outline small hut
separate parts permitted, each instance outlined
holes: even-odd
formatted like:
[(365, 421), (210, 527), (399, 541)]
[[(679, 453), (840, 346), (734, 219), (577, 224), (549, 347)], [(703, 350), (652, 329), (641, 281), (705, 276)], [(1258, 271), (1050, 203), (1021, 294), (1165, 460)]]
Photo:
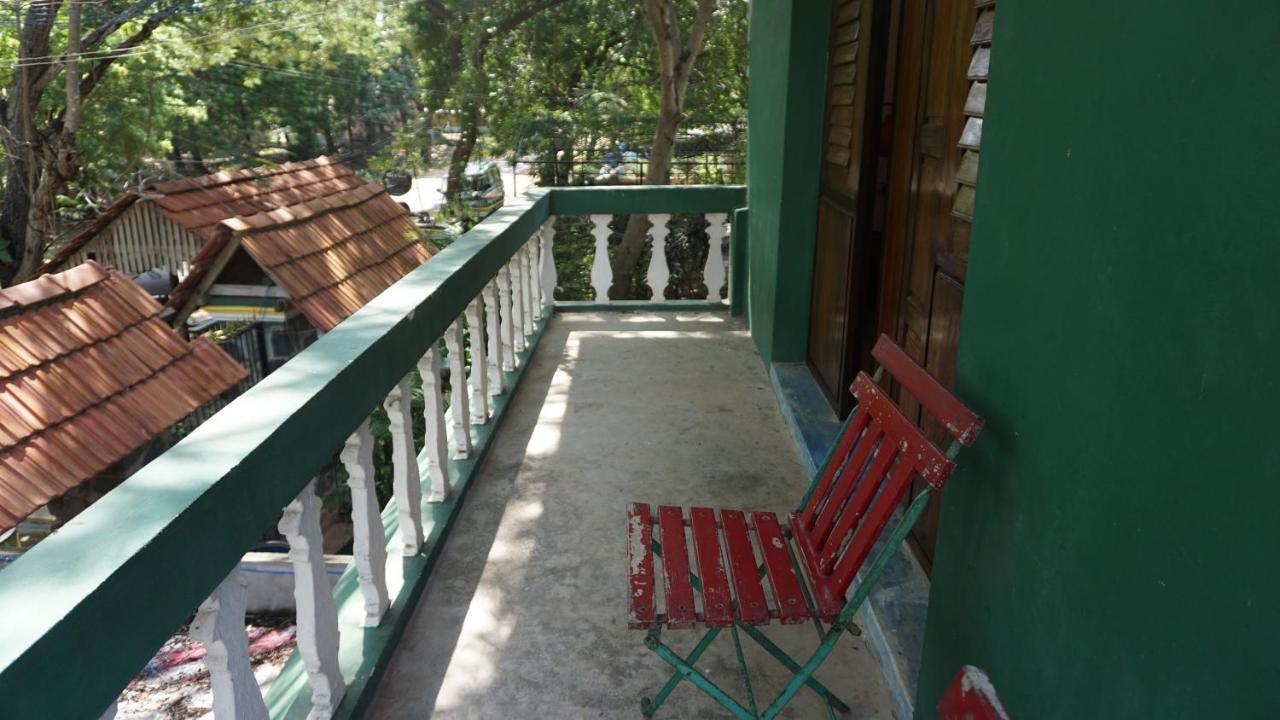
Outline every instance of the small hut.
[(189, 272), (192, 258), (216, 233), (219, 222), (236, 216), (251, 215), (318, 199), (364, 184), (364, 180), (344, 165), (325, 156), (317, 159), (174, 180), (152, 185), (142, 191), (125, 194), (89, 223), (37, 271), (42, 274), (56, 271), (91, 260), (134, 277), (157, 269), (183, 280)]
[(0, 290), (0, 533), (12, 528), (32, 512), (67, 495), (78, 495), (72, 507), (53, 511), (62, 521), (130, 473), (141, 451), (197, 409), (245, 378), (245, 370), (213, 343), (206, 340), (185, 341), (158, 317), (162, 306), (129, 278), (91, 261), (60, 273), (42, 275), (31, 281)]

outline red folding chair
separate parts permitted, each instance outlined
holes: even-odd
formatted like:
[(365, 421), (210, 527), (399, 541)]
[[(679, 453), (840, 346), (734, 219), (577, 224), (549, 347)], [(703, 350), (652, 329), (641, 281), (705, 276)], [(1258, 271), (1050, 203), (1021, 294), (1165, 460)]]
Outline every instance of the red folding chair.
[(955, 676), (938, 705), (938, 713), (940, 720), (1011, 720), (987, 675), (977, 667), (966, 665)]
[[(785, 525), (771, 512), (659, 506), (655, 515), (648, 504), (632, 503), (628, 517), (629, 628), (648, 630), (644, 644), (676, 670), (657, 695), (642, 702), (643, 715), (652, 717), (681, 681), (688, 679), (740, 719), (774, 718), (802, 687), (808, 686), (824, 700), (829, 717), (849, 707), (813, 677), (844, 631), (859, 634), (852, 620), (890, 559), (924, 509), (932, 491), (943, 488), (960, 446), (975, 442), (983, 422), (884, 335), (872, 350), (879, 367), (874, 378), (860, 372), (852, 388), (858, 407), (843, 426), (835, 448)], [(739, 631), (759, 644), (795, 676), (762, 712), (758, 711), (741, 647)], [(730, 629), (747, 697), (745, 706), (696, 669), (695, 663), (724, 628)], [(932, 444), (877, 384), (885, 371), (945, 427), (954, 439), (945, 454)], [(812, 620), (820, 641), (817, 648), (803, 664), (787, 655), (758, 628), (775, 620), (786, 625)], [(926, 481), (853, 591), (847, 593), (916, 477)], [(707, 631), (687, 657), (681, 657), (661, 641), (662, 628), (677, 630), (706, 626)], [(655, 559), (662, 561), (664, 610), (657, 606)], [(691, 560), (685, 529), (694, 540)]]

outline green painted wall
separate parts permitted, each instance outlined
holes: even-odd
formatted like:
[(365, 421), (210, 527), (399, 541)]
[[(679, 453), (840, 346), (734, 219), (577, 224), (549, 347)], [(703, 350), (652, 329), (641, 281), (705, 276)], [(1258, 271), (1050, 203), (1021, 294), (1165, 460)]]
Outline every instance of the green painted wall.
[(960, 392), (987, 416), (989, 425), (944, 494), (917, 714), (929, 718), (946, 682), (963, 662), (986, 668), (1015, 718), (1272, 718), (1280, 716), (1276, 655), (1280, 650), (1280, 420), (1279, 184), (1280, 131), (1280, 6), (1272, 2), (1003, 2), (999, 4), (958, 370)]
[(826, 64), (826, 41), (830, 10), (828, 0), (756, 0), (751, 7), (749, 126), (748, 150), (749, 264), (748, 314), (753, 336), (764, 362), (793, 362), (805, 359), (817, 205)]

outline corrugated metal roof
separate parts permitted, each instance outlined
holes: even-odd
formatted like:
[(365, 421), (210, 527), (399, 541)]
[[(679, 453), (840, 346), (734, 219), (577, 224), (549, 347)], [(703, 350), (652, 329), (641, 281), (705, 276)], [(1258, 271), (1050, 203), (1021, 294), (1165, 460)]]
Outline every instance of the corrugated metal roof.
[(202, 286), (208, 286), (229, 258), (228, 243), (238, 243), (263, 269), (272, 280), (287, 293), (296, 307), (316, 328), (328, 331), (431, 256), (407, 212), (376, 182), (292, 207), (227, 220), (222, 225), (223, 233), (203, 247), (195, 259), (191, 273), (172, 293), (169, 304), (179, 310), (178, 317), (185, 319)]
[(66, 271), (0, 290), (0, 531), (12, 527), (30, 512), (93, 477), (171, 427), (189, 413), (247, 376), (245, 370), (215, 344), (203, 339), (188, 344), (156, 317), (161, 306), (127, 277), (90, 262)]
[(38, 270), (37, 274), (52, 272), (64, 266), (81, 249), (96, 237), (131, 205), (140, 199), (155, 202), (167, 218), (204, 240), (212, 239), (220, 222), (233, 217), (256, 214), (308, 202), (363, 185), (365, 181), (345, 166), (328, 156), (276, 166), (215, 173), (199, 177), (179, 179), (150, 186), (142, 193), (127, 193), (87, 225)]

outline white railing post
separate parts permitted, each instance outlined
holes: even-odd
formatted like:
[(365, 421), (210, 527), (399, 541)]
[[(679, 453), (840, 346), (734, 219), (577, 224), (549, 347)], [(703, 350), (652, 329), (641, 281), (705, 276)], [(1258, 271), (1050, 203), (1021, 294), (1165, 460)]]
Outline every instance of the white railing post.
[(651, 302), (665, 302), (665, 291), (670, 275), (666, 258), (667, 232), (667, 226), (670, 218), (669, 214), (655, 214), (650, 216), (652, 225), (651, 232), (653, 238), (651, 256), (647, 276), (647, 281), (652, 291)]
[(472, 442), (470, 431), (471, 422), (465, 362), (463, 317), (459, 316), (448, 328), (445, 337), (450, 373), (450, 409), (455, 457), (462, 459), (469, 457), (472, 449)]
[(540, 279), (541, 301), (544, 310), (544, 316), (549, 316), (550, 311), (554, 304), (554, 295), (558, 280), (557, 270), (555, 265), (554, 254), (555, 216), (548, 218), (541, 228), (541, 248), (540, 255), (541, 275)]
[(530, 288), (530, 300), (529, 305), (532, 319), (536, 321), (541, 319), (543, 314), (541, 280), (542, 270), (540, 261), (541, 241), (540, 231), (534, 234), (526, 245), (529, 266)]
[(448, 462), (448, 452), (440, 374), (440, 363), (437, 343), (433, 343), (419, 362), (418, 367), (421, 376), (424, 402), (425, 440), (425, 452), (430, 480), (430, 489), (428, 500), (432, 502), (440, 502), (448, 498), (451, 492)]
[(278, 527), (290, 546), (289, 555), (294, 573), (297, 632), (297, 646), (308, 674), (311, 691), (311, 720), (325, 720), (331, 717), (346, 689), (338, 659), (339, 637), (337, 611), (326, 571), (320, 522), (320, 501), (315, 492), (315, 483), (313, 479), (284, 510)]
[(340, 457), (347, 472), (352, 501), (353, 543), (353, 557), (364, 602), (364, 617), (361, 624), (365, 627), (375, 627), (379, 625), (389, 605), (386, 577), (386, 561), (385, 530), (376, 493), (374, 468), (372, 456), (374, 441), (367, 418), (346, 441)]
[(522, 254), (518, 249), (508, 263), (508, 271), (511, 278), (512, 299), (513, 305), (512, 314), (513, 339), (512, 344), (514, 364), (519, 366), (519, 359), (515, 355), (525, 349), (525, 292), (526, 276), (523, 271), (521, 262)]
[(511, 279), (508, 265), (505, 264), (498, 269), (497, 282), (499, 291), (501, 344), (504, 350), (500, 357), (502, 361), (501, 367), (505, 371), (515, 371), (517, 362), (514, 343), (515, 331), (512, 312), (512, 296)]
[(611, 232), (608, 223), (612, 220), (612, 215), (590, 215), (593, 226), (592, 232), (595, 242), (595, 248), (591, 274), (591, 284), (595, 292), (595, 302), (609, 302), (608, 292), (612, 284), (612, 270), (608, 254), (608, 242)]
[(486, 423), (490, 416), (489, 405), (488, 377), (489, 369), (486, 355), (483, 299), (479, 296), (468, 304), (465, 313), (469, 335), (471, 356), (471, 368), (467, 378), (467, 388), (470, 395), (469, 405), (471, 413), (470, 424), (479, 425)]
[(267, 720), (268, 714), (259, 686), (253, 672), (249, 655), (249, 644), (244, 621), (246, 602), (245, 582), (238, 569), (232, 571), (200, 606), (191, 625), (190, 634), (193, 639), (204, 644), (206, 652), (204, 663), (210, 675), (213, 700), (213, 714), (220, 720)]
[(418, 553), (423, 543), (423, 533), (421, 517), (421, 482), (413, 436), (410, 376), (405, 376), (393, 388), (384, 402), (384, 408), (388, 416), (392, 443), (393, 477), (393, 492), (397, 502), (400, 535), (404, 554), (413, 555)]
[(705, 217), (709, 223), (707, 230), (709, 241), (708, 253), (704, 269), (704, 281), (708, 290), (707, 298), (708, 302), (721, 302), (721, 291), (725, 283), (726, 275), (725, 258), (723, 250), (728, 215), (724, 213), (707, 213)]
[(505, 367), (503, 336), (500, 327), (500, 293), (497, 281), (493, 280), (485, 286), (483, 293), (485, 307), (486, 333), (488, 342), (489, 382), (489, 393), (491, 397), (505, 392), (505, 379), (503, 374)]

